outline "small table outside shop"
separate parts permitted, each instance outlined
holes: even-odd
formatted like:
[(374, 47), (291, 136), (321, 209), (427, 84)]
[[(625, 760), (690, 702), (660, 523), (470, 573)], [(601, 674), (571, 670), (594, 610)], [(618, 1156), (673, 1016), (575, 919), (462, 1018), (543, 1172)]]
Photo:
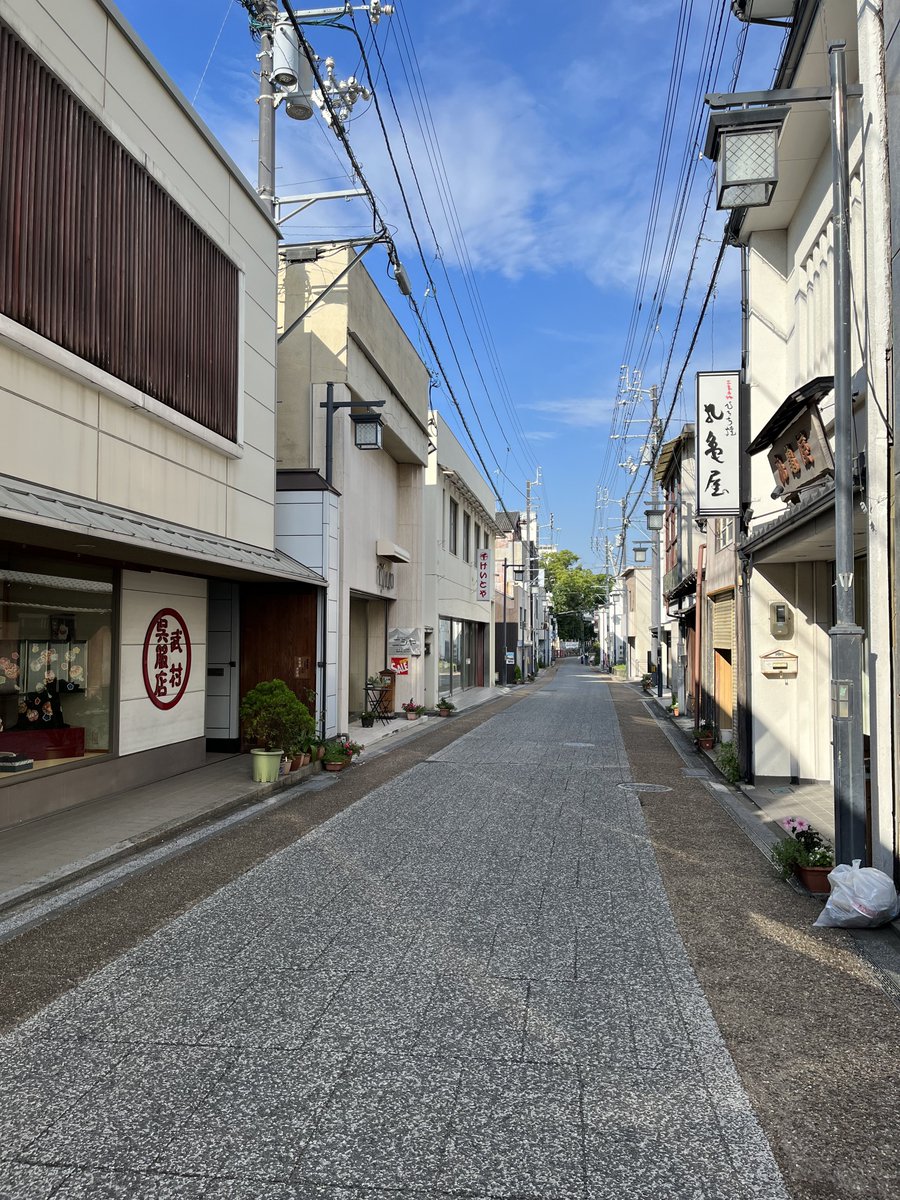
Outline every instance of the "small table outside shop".
[(373, 713), (376, 719), (383, 723), (389, 723), (393, 718), (387, 707), (387, 699), (390, 689), (388, 685), (374, 685), (366, 684), (365, 689), (367, 710)]

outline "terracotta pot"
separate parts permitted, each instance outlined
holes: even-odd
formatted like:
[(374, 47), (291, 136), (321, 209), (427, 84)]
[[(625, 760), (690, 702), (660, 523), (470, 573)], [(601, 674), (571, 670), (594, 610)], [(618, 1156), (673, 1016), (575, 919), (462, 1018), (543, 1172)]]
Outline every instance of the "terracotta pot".
[(698, 746), (704, 750), (711, 750), (714, 746), (714, 737), (702, 737), (698, 739)]
[(307, 753), (302, 753), (296, 756), (291, 760), (290, 769), (292, 772), (298, 770), (307, 765), (310, 761), (310, 757)]
[(407, 712), (406, 715), (408, 720), (417, 720), (420, 714), (413, 712)]
[(828, 881), (828, 876), (833, 867), (803, 867), (795, 864), (794, 872), (801, 883), (808, 891), (814, 894), (830, 894), (830, 885)]
[(337, 772), (342, 771), (347, 764), (346, 762), (326, 762), (322, 764), (326, 771)]
[(320, 746), (316, 748), (315, 756), (317, 760), (322, 760), (324, 756), (325, 750), (325, 746)]
[(451, 714), (451, 710), (447, 709), (438, 709), (437, 711), (441, 717), (449, 717)]

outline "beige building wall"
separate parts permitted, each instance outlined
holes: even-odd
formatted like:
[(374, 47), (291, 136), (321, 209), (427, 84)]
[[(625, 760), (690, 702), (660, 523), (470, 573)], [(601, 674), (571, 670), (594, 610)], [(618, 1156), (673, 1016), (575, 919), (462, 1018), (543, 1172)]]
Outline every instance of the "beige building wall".
[[(429, 459), (425, 495), (425, 610), (427, 622), (434, 630), (425, 683), (425, 703), (432, 707), (439, 697), (437, 640), (439, 619), (443, 616), (486, 625), (484, 655), (484, 686), (493, 686), (495, 679), (494, 654), (495, 620), (502, 620), (502, 614), (494, 613), (494, 536), (497, 529), (493, 516), (495, 495), (439, 412), (435, 413), (431, 425), (436, 451)], [(478, 530), (478, 549), (484, 548), (486, 541), (489, 552), (487, 600), (477, 599), (478, 554), (474, 544), (476, 525)], [(458, 553), (450, 552), (448, 540), (449, 499), (458, 502)], [(470, 517), (470, 548), (468, 562), (463, 553), (463, 514)]]
[[(351, 714), (362, 709), (364, 676), (388, 666), (391, 653), (385, 637), (390, 629), (417, 629), (420, 649), (424, 649), (423, 569), (424, 474), (428, 458), (429, 373), (364, 267), (358, 263), (301, 322), (299, 316), (350, 263), (354, 252), (348, 248), (325, 248), (322, 258), (312, 262), (296, 261), (296, 251), (285, 247), (279, 291), (279, 322), (284, 335), (278, 355), (278, 469), (326, 472), (326, 421), (322, 407), (329, 382), (334, 383), (334, 402), (358, 406), (382, 400), (383, 450), (358, 450), (354, 443), (354, 426), (347, 408), (334, 412), (332, 480), (338, 507), (337, 569), (328, 593), (335, 634), (326, 646), (326, 672), (334, 684), (334, 731), (345, 731)], [(410, 674), (397, 682), (396, 703), (411, 698), (424, 702), (422, 653), (409, 655)], [(365, 654), (358, 644), (365, 637)]]
[(274, 546), (276, 229), (250, 187), (111, 4), (99, 0), (0, 0), (0, 15), (92, 113), (242, 272), (238, 441), (231, 443), (43, 338), (0, 316), (0, 406), (4, 414), (5, 461), (19, 465), (12, 473), (82, 496), (267, 548)]

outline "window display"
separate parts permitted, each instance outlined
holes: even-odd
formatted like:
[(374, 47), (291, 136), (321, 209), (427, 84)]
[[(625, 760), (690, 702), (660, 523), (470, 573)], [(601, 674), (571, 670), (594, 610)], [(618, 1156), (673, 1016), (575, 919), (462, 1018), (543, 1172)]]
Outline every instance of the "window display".
[(113, 579), (111, 569), (36, 560), (11, 562), (0, 570), (0, 760), (6, 772), (35, 769), (110, 751), (110, 688), (112, 661)]

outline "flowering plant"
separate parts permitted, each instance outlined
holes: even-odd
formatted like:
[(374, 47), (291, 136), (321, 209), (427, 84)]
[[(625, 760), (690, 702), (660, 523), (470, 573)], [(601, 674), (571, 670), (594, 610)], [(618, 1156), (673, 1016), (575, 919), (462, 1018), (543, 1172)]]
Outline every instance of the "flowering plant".
[(407, 713), (421, 713), (425, 711), (424, 705), (417, 704), (411, 697), (410, 700), (402, 704), (402, 710)]
[(808, 821), (797, 817), (786, 817), (778, 823), (790, 835), (780, 840), (774, 847), (772, 853), (773, 862), (780, 870), (784, 878), (788, 877), (795, 867), (832, 867), (834, 863), (834, 855), (832, 846)]
[(438, 700), (436, 707), (441, 710), (445, 710), (449, 712), (455, 711), (456, 706), (446, 697), (443, 697)]

